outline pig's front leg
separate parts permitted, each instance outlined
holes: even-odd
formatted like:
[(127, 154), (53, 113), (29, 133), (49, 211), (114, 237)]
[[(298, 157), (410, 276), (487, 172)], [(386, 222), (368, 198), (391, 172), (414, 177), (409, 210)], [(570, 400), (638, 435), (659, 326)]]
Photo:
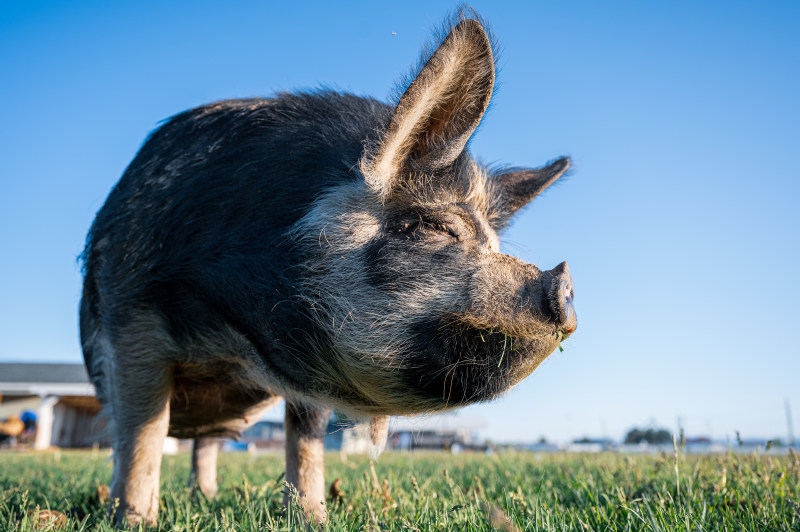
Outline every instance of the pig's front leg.
[[(306, 519), (322, 524), (327, 518), (325, 503), (324, 469), (323, 456), (324, 447), (323, 442), (330, 415), (330, 410), (287, 401), (285, 419), (286, 441), (286, 480), (298, 490)], [(283, 499), (288, 506), (288, 496)]]

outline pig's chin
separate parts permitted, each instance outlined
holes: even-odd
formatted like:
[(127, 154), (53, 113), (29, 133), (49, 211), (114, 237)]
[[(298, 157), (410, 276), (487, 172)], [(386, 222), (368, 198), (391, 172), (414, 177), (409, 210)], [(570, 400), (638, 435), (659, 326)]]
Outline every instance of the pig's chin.
[(404, 376), (406, 383), (418, 398), (429, 404), (432, 410), (449, 408), (493, 399), (499, 396), (533, 372), (539, 364), (557, 348), (560, 336), (555, 332), (544, 332), (524, 337), (512, 336), (491, 328), (487, 330), (470, 327), (464, 324), (431, 321), (417, 324), (413, 333), (418, 340), (413, 351), (407, 354)]

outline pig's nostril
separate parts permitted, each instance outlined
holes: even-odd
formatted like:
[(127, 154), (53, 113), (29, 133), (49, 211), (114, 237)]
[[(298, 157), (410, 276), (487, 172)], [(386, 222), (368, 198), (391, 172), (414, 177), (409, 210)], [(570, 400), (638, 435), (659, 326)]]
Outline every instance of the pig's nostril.
[(561, 294), (563, 302), (569, 302), (572, 298), (572, 287), (569, 281), (564, 280), (561, 284), (562, 288), (561, 289)]

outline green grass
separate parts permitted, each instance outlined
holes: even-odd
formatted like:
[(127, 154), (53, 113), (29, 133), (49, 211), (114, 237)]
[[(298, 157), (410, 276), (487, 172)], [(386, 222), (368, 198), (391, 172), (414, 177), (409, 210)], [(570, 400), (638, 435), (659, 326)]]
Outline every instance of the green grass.
[[(341, 477), (342, 502), (329, 503), (329, 530), (563, 530), (662, 531), (707, 530), (800, 530), (800, 460), (795, 456), (678, 456), (664, 455), (656, 457), (609, 454), (589, 455), (503, 453), (495, 456), (385, 453), (374, 466), (374, 475), (366, 457), (351, 457), (344, 463), (337, 454), (326, 455), (327, 484)], [(190, 463), (187, 455), (165, 457), (162, 472), (161, 508), (158, 530), (190, 531), (291, 530), (302, 528), (282, 509), (283, 460), (280, 455), (220, 455), (220, 494), (211, 501), (185, 487)], [(0, 531), (37, 530), (30, 516), (38, 509), (54, 509), (68, 515), (63, 530), (111, 530), (103, 503), (98, 502), (97, 487), (109, 483), (111, 466), (106, 452), (66, 452), (0, 454)]]

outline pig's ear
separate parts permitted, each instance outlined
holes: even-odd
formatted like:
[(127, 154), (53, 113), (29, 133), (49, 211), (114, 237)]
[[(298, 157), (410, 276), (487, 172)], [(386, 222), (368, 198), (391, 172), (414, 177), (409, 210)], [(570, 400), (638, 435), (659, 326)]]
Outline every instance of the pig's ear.
[(527, 204), (564, 174), (570, 166), (570, 158), (562, 157), (542, 168), (510, 171), (493, 175), (491, 180), (498, 199), (498, 213), (496, 225), (500, 227), (505, 226), (512, 215), (521, 208)]
[(489, 104), (493, 88), (495, 72), (491, 42), (482, 24), (477, 20), (469, 18), (460, 20), (426, 61), (398, 101), (388, 128), (377, 142), (367, 148), (359, 165), (369, 185), (385, 198), (405, 179), (414, 174), (430, 173), (450, 165), (461, 154)]

